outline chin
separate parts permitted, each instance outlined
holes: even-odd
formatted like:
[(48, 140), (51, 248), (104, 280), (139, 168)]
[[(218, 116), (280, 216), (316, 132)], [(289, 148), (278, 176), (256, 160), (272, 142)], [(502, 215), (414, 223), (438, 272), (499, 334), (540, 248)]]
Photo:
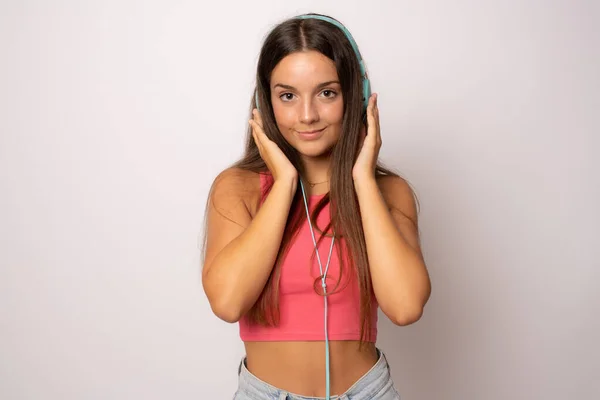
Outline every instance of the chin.
[(315, 140), (305, 140), (299, 139), (295, 134), (290, 137), (285, 138), (291, 146), (301, 155), (305, 157), (318, 158), (326, 157), (330, 155), (333, 148), (337, 142), (337, 138), (333, 138), (329, 135), (323, 136)]
[(328, 157), (331, 153), (333, 146), (333, 144), (328, 145), (324, 146), (323, 144), (313, 143), (315, 144), (308, 145), (305, 143), (297, 143), (293, 145), (300, 155), (305, 157), (318, 158)]

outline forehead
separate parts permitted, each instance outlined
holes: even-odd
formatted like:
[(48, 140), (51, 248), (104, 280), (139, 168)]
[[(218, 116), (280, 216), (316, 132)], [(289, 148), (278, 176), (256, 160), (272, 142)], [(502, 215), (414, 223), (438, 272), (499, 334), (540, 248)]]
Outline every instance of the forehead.
[(276, 66), (272, 72), (271, 77), (271, 87), (278, 83), (289, 85), (293, 86), (297, 88), (315, 86), (325, 81), (334, 80), (338, 80), (337, 70), (333, 61), (317, 51), (304, 51), (290, 54), (283, 58)]

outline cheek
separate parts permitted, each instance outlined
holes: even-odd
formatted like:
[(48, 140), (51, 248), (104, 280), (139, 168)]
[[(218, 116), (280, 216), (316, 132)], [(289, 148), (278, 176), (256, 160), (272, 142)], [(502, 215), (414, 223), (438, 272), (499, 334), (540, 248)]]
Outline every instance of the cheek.
[(325, 119), (330, 124), (337, 124), (341, 125), (343, 117), (343, 105), (340, 101), (340, 104), (331, 105), (331, 106), (324, 109), (321, 114), (321, 118)]
[(274, 104), (273, 106), (273, 110), (276, 122), (280, 128), (288, 128), (293, 125), (296, 118), (292, 108), (290, 107), (279, 107)]

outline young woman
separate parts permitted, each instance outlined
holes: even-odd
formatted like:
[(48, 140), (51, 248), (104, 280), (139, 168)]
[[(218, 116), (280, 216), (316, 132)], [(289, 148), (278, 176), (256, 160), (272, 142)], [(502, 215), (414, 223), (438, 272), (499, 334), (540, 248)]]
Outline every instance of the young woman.
[(406, 181), (377, 163), (381, 142), (377, 96), (371, 95), (364, 65), (350, 33), (335, 19), (310, 13), (290, 19), (276, 26), (265, 39), (258, 63), (255, 94), (244, 158), (217, 176), (209, 194), (203, 273), (203, 286), (214, 314), (228, 322), (238, 322), (246, 354), (239, 367), (239, 385), (234, 399), (398, 399), (384, 354), (376, 347), (378, 306), (395, 325), (407, 325), (419, 320), (430, 294), (430, 282), (419, 244), (416, 199)]

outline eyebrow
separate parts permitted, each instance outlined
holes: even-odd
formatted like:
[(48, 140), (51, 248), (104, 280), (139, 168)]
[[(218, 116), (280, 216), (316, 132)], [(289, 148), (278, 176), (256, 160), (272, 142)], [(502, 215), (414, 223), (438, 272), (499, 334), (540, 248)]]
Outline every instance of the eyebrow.
[[(328, 86), (332, 84), (340, 84), (340, 82), (336, 80), (331, 80), (333, 81), (329, 81), (321, 83), (318, 85), (317, 86), (318, 89), (323, 87)], [(287, 90), (298, 90), (292, 86), (280, 83), (278, 83), (274, 85), (274, 88), (280, 87)]]

